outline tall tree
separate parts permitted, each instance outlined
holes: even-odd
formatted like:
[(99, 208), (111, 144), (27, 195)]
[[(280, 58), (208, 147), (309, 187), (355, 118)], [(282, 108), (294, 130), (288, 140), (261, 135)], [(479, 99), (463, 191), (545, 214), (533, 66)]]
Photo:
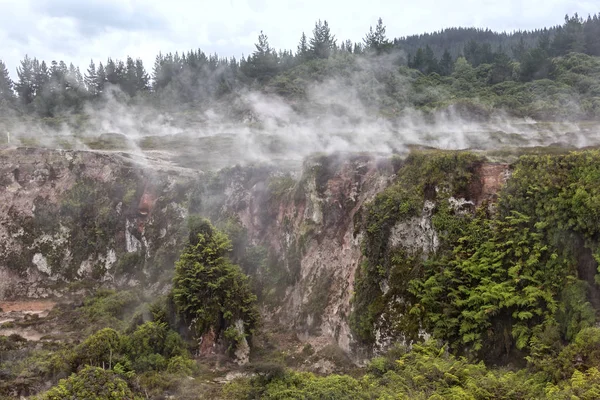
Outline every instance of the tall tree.
[(585, 50), (586, 53), (593, 56), (600, 56), (600, 18), (598, 14), (595, 14), (593, 17), (589, 16), (584, 26)]
[(2, 60), (0, 60), (0, 102), (5, 101), (12, 102), (14, 99), (13, 83), (10, 77), (8, 70), (6, 66)]
[(425, 71), (422, 71), (428, 74), (435, 73), (437, 73), (439, 68), (438, 60), (437, 60), (433, 51), (429, 45), (427, 45), (424, 52), (424, 57)]
[(451, 55), (449, 51), (445, 50), (439, 62), (439, 71), (440, 75), (444, 76), (448, 76), (452, 74), (453, 68), (454, 63)]
[(136, 87), (136, 91), (139, 92), (147, 91), (149, 87), (149, 77), (143, 65), (143, 61), (138, 58), (135, 63), (135, 69)]
[(523, 36), (521, 36), (519, 42), (515, 45), (512, 46), (512, 52), (513, 58), (514, 58), (518, 61), (522, 60), (527, 50)]
[(17, 92), (19, 97), (20, 102), (25, 105), (31, 104), (33, 102), (35, 90), (34, 89), (34, 81), (33, 62), (27, 54), (24, 59), (20, 61), (21, 66), (17, 68), (17, 75), (19, 80), (15, 86)]
[(313, 36), (310, 40), (309, 48), (311, 57), (323, 59), (329, 58), (336, 45), (336, 41), (334, 35), (331, 34), (330, 29), (326, 20), (324, 21), (318, 20), (315, 24), (313, 31)]
[(386, 28), (383, 24), (382, 19), (380, 17), (374, 31), (372, 25), (368, 32), (363, 40), (366, 48), (370, 50), (375, 52), (376, 54), (380, 54), (384, 52), (388, 52), (391, 48), (391, 42), (387, 39), (386, 34)]
[(511, 79), (513, 74), (513, 62), (507, 54), (500, 50), (495, 54), (494, 59), (490, 73), (489, 78), (489, 83), (493, 85)]
[(96, 73), (96, 82), (95, 87), (98, 95), (104, 92), (105, 84), (107, 80), (106, 76), (106, 72), (102, 62), (100, 62)]
[(581, 19), (576, 12), (572, 17), (565, 15), (565, 22), (563, 26), (558, 28), (557, 32), (552, 41), (551, 50), (551, 55), (558, 56), (564, 55), (570, 52), (583, 52), (585, 49), (585, 39), (582, 19)]
[(110, 58), (108, 58), (105, 68), (106, 79), (107, 83), (109, 83), (113, 85), (117, 85), (119, 82), (119, 76), (118, 76), (116, 63)]
[[(176, 263), (172, 294), (177, 313), (196, 338), (201, 338), (204, 334), (211, 332), (234, 349), (250, 336), (258, 322), (259, 314), (256, 305), (256, 296), (252, 293), (248, 279), (238, 266), (232, 263), (229, 257), (232, 247), (231, 243), (227, 236), (213, 227), (208, 220), (192, 218), (190, 222), (189, 244)], [(240, 332), (240, 322), (244, 329)]]
[(136, 94), (137, 90), (137, 83), (136, 68), (135, 61), (128, 55), (126, 62), (124, 74), (123, 78), (120, 83), (122, 90), (130, 96), (132, 97)]
[(355, 54), (363, 54), (364, 50), (362, 44), (360, 43), (354, 43), (354, 47), (352, 52)]
[(86, 72), (84, 78), (85, 85), (90, 95), (95, 96), (99, 93), (98, 88), (98, 76), (95, 64), (92, 58)]
[(35, 60), (33, 60), (37, 63), (34, 63), (34, 88), (36, 97), (37, 97), (43, 94), (43, 90), (47, 87), (50, 79), (50, 73), (44, 60), (40, 63)]
[(305, 60), (308, 56), (309, 52), (308, 41), (306, 36), (304, 32), (303, 32), (300, 39), (297, 49), (296, 55), (301, 61)]
[(531, 49), (527, 51), (520, 65), (520, 77), (522, 81), (528, 81), (547, 78), (549, 73), (550, 63), (547, 52), (542, 48), (538, 46), (538, 47)]
[(258, 38), (258, 43), (254, 44), (256, 49), (244, 65), (243, 71), (248, 77), (256, 79), (260, 82), (264, 82), (268, 80), (276, 74), (278, 70), (278, 56), (275, 50), (270, 47), (267, 35), (261, 32)]

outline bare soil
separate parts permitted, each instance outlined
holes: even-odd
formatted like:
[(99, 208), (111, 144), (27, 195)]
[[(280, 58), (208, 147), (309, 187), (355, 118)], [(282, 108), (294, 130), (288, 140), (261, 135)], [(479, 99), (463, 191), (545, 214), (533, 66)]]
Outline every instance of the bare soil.
[(0, 310), (5, 313), (16, 312), (20, 312), (30, 314), (39, 314), (46, 313), (52, 309), (56, 304), (55, 302), (51, 301), (28, 300), (26, 301), (0, 301)]

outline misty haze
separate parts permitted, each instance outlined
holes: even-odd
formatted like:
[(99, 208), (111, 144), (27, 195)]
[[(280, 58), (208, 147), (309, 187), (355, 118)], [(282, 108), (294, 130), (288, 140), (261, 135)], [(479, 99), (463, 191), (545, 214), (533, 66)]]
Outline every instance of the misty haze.
[(203, 8), (191, 2), (3, 1), (0, 19), (0, 399), (600, 399), (600, 15), (590, 2), (542, 1), (473, 4), (469, 2), (406, 4), (384, 1), (375, 4), (255, 1), (234, 1)]

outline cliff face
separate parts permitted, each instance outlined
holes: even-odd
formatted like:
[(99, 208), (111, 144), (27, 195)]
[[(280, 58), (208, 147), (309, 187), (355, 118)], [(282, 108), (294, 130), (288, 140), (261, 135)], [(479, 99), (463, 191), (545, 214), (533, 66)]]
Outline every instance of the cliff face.
[[(76, 289), (74, 284), (139, 285), (158, 291), (168, 286), (175, 261), (186, 239), (185, 217), (191, 212), (203, 214), (217, 221), (233, 221), (244, 233), (234, 244), (237, 260), (258, 285), (265, 312), (263, 318), (294, 330), (301, 340), (309, 342), (317, 349), (333, 343), (350, 353), (356, 340), (350, 326), (355, 288), (355, 275), (363, 263), (366, 205), (398, 179), (396, 163), (370, 155), (332, 155), (307, 159), (298, 180), (267, 167), (237, 167), (209, 175), (166, 166), (157, 161), (138, 159), (126, 154), (32, 149), (2, 149), (0, 158), (0, 299), (55, 297)], [(424, 205), (419, 215), (399, 221), (392, 227), (388, 242), (388, 248), (414, 248), (424, 255), (437, 249), (438, 235), (431, 222), (432, 209), (436, 206), (435, 199), (423, 199)], [(508, 176), (506, 165), (478, 163), (464, 196), (452, 199), (457, 210), (467, 212), (474, 206), (493, 198)], [(387, 335), (380, 328), (377, 345), (385, 345)]]
[(348, 321), (351, 309), (354, 275), (362, 260), (361, 249), (362, 233), (357, 218), (362, 206), (388, 185), (393, 175), (392, 167), (388, 163), (369, 156), (356, 156), (345, 158), (333, 156), (308, 160), (305, 164), (303, 174), (298, 182), (267, 203), (268, 215), (264, 216), (265, 203), (253, 202), (239, 214), (253, 241), (267, 244), (277, 255), (281, 265), (285, 267), (291, 284), (286, 288), (280, 303), (275, 306), (272, 318), (285, 326), (293, 326), (300, 338), (311, 343), (317, 349), (331, 343), (336, 343), (343, 349), (349, 352), (352, 339)]
[(166, 260), (174, 260), (181, 243), (181, 236), (177, 234), (187, 214), (185, 188), (195, 178), (189, 171), (166, 169), (141, 163), (130, 155), (72, 151), (61, 151), (21, 148), (2, 150), (0, 156), (0, 299), (26, 297), (31, 298), (59, 296), (68, 291), (69, 282), (104, 282), (112, 284), (134, 284), (159, 280), (161, 273), (159, 265)]

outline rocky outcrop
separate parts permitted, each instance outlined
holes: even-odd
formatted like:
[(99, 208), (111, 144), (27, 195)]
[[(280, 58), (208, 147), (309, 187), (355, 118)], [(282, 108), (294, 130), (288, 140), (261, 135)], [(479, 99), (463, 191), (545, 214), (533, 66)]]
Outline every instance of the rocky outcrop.
[[(396, 180), (395, 168), (389, 159), (366, 154), (318, 156), (306, 160), (301, 173), (295, 178), (271, 167), (236, 167), (209, 174), (169, 166), (155, 160), (118, 153), (48, 150), (20, 148), (0, 150), (0, 299), (50, 297), (65, 294), (71, 282), (89, 282), (110, 285), (144, 285), (155, 289), (168, 285), (175, 261), (187, 236), (185, 221), (188, 213), (200, 213), (214, 220), (236, 219), (246, 233), (245, 244), (266, 250), (261, 266), (249, 271), (257, 282), (266, 282), (263, 317), (291, 329), (316, 350), (334, 343), (348, 353), (352, 351), (354, 339), (349, 324), (356, 272), (363, 261), (362, 245), (365, 227), (361, 223), (365, 205)], [(397, 222), (389, 237), (389, 248), (402, 247), (423, 254), (435, 251), (439, 243), (438, 235), (430, 221), (435, 201), (426, 200), (421, 215)], [(485, 164), (478, 165), (465, 197), (449, 199), (456, 210), (467, 212), (477, 205), (492, 200), (509, 175), (507, 164)], [(247, 362), (247, 347), (236, 356), (241, 364)], [(213, 345), (207, 339), (203, 344), (206, 352)]]
[(248, 231), (252, 242), (266, 245), (277, 257), (279, 267), (285, 269), (288, 279), (280, 300), (266, 316), (285, 326), (293, 328), (301, 339), (308, 342), (317, 350), (333, 342), (349, 353), (352, 337), (348, 323), (353, 292), (354, 275), (362, 259), (361, 250), (362, 232), (356, 230), (354, 222), (362, 206), (388, 185), (393, 175), (391, 165), (372, 156), (320, 156), (306, 161), (301, 179), (282, 193), (264, 196), (265, 187), (250, 189), (247, 206), (237, 214)]
[(72, 281), (90, 281), (134, 284), (142, 280), (151, 280), (151, 275), (162, 268), (161, 259), (175, 256), (181, 241), (177, 234), (188, 211), (182, 206), (188, 199), (176, 190), (176, 186), (190, 184), (196, 176), (188, 171), (151, 164), (127, 154), (21, 148), (0, 150), (0, 299), (24, 297), (30, 298), (60, 296)]

